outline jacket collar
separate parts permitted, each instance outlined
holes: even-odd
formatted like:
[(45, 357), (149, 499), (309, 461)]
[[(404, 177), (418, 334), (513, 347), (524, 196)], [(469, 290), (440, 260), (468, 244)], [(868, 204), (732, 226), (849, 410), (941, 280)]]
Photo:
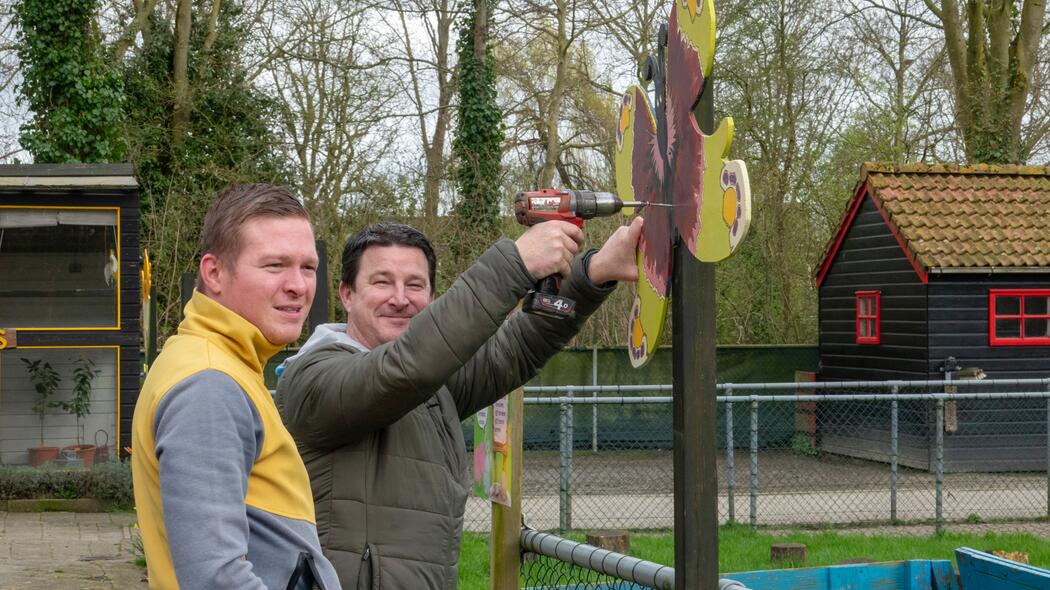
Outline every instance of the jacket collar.
[(268, 360), (285, 346), (270, 343), (257, 327), (233, 311), (195, 289), (193, 295), (184, 310), (185, 316), (178, 328), (178, 334), (192, 335), (204, 338), (214, 345), (242, 361), (252, 369), (261, 374)]

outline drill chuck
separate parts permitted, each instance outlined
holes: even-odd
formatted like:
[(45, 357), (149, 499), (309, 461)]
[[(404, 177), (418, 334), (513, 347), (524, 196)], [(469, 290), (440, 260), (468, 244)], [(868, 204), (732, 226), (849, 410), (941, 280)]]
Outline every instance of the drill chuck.
[(583, 190), (569, 191), (574, 202), (570, 209), (575, 211), (576, 216), (585, 220), (601, 216), (608, 216), (619, 212), (623, 206), (623, 202), (614, 194), (607, 192), (598, 192)]

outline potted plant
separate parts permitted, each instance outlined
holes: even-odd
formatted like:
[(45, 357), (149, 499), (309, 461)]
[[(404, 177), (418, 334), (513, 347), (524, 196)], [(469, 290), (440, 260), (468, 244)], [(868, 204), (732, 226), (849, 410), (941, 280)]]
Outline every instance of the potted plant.
[(48, 400), (56, 391), (61, 380), (57, 372), (46, 362), (39, 359), (34, 361), (24, 358), (19, 359), (25, 364), (36, 393), (36, 398), (32, 406), (32, 410), (40, 419), (40, 442), (39, 446), (27, 449), (30, 465), (37, 466), (50, 462), (57, 458), (59, 451), (58, 447), (52, 447), (44, 446), (44, 420), (48, 409), (51, 405)]
[(52, 402), (51, 406), (61, 408), (76, 417), (76, 424), (77, 444), (65, 447), (62, 451), (72, 451), (85, 467), (92, 467), (94, 459), (95, 446), (83, 444), (80, 420), (89, 414), (93, 381), (101, 372), (90, 359), (81, 357), (73, 372), (73, 380), (74, 384), (70, 400)]

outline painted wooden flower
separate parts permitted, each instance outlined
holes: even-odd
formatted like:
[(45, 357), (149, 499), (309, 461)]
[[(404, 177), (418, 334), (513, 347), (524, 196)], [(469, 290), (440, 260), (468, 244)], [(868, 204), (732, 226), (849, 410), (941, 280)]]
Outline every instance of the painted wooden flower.
[(628, 348), (633, 366), (639, 367), (648, 362), (662, 334), (671, 284), (674, 229), (694, 257), (705, 262), (716, 262), (729, 256), (746, 235), (750, 222), (750, 193), (745, 163), (725, 160), (733, 134), (732, 118), (723, 119), (713, 135), (703, 135), (692, 112), (714, 63), (715, 27), (713, 0), (675, 0), (668, 23), (666, 64), (657, 64), (663, 79), (656, 84), (657, 93), (663, 89), (663, 120), (658, 119), (659, 109), (653, 109), (643, 88), (632, 85), (622, 97), (616, 135), (616, 189), (622, 199), (671, 204), (675, 207), (646, 207), (642, 212), (645, 223), (637, 255), (641, 279), (629, 323)]

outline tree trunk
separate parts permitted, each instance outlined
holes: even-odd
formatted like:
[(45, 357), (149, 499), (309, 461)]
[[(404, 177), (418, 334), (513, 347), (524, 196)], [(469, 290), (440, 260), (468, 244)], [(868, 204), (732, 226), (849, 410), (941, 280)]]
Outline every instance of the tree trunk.
[(221, 8), (221, 0), (212, 0), (212, 8), (209, 20), (209, 30), (203, 48), (205, 52), (210, 51), (216, 40), (218, 35), (218, 21)]
[(968, 0), (965, 9), (965, 24), (960, 17), (960, 9), (955, 0), (941, 0), (939, 7), (927, 0), (927, 5), (942, 22), (956, 100), (956, 121), (963, 139), (967, 161), (990, 163), (1023, 163), (1028, 155), (1022, 147), (1022, 123), (1029, 94), (1034, 55), (1042, 36), (1045, 13), (1045, 0), (1023, 0), (1019, 23), (1015, 32), (1013, 20), (1014, 1), (1010, 0)]
[(564, 0), (557, 0), (557, 60), (554, 83), (547, 101), (548, 108), (544, 114), (545, 144), (545, 159), (539, 175), (538, 182), (539, 187), (550, 187), (553, 182), (553, 177), (560, 154), (561, 146), (558, 128), (560, 123), (561, 107), (566, 83), (568, 52), (568, 43), (566, 29), (566, 4)]
[(452, 87), (449, 63), (449, 44), (453, 21), (452, 13), (449, 9), (447, 1), (441, 1), (437, 9), (437, 34), (435, 51), (438, 86), (438, 110), (432, 136), (429, 142), (424, 143), (426, 170), (424, 178), (424, 213), (427, 220), (432, 221), (437, 219), (440, 200), (440, 185), (445, 174), (446, 158), (444, 152), (446, 145), (451, 116), (451, 107)]
[(135, 36), (140, 32), (142, 33), (144, 42), (148, 42), (150, 33), (149, 18), (156, 6), (158, 0), (135, 0), (134, 4), (136, 11), (136, 17), (128, 27), (114, 47), (114, 62), (119, 62), (123, 57), (129, 47), (133, 44)]
[(474, 39), (474, 45), (473, 49), (476, 62), (481, 63), (485, 63), (488, 34), (489, 0), (474, 0), (475, 6)]
[(175, 41), (173, 63), (173, 78), (174, 100), (172, 127), (172, 143), (177, 146), (181, 144), (188, 130), (191, 110), (191, 101), (188, 74), (188, 60), (190, 31), (192, 24), (192, 0), (178, 0), (176, 12)]

